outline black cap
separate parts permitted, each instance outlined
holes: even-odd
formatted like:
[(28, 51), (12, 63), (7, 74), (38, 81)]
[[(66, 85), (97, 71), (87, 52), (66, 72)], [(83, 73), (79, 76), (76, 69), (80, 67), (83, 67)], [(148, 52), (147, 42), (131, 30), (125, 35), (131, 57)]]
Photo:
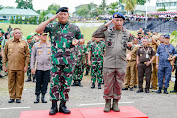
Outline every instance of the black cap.
[(60, 7), (56, 13), (57, 14), (60, 12), (68, 12), (69, 11), (68, 7), (61, 7), (61, 9)]

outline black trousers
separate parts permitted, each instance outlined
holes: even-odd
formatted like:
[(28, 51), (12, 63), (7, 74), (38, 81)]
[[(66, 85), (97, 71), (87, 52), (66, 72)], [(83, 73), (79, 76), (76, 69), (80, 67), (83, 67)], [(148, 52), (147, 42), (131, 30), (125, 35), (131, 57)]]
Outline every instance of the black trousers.
[(40, 93), (44, 94), (48, 93), (47, 92), (48, 83), (50, 75), (50, 70), (44, 71), (40, 70), (36, 70), (36, 75), (35, 73), (36, 78), (36, 82), (35, 95), (39, 95)]
[(149, 90), (150, 86), (151, 75), (152, 71), (152, 66), (151, 65), (147, 66), (145, 64), (139, 63), (138, 66), (138, 82), (139, 90), (143, 90), (143, 82), (144, 76), (145, 74), (146, 81), (146, 85), (145, 90)]
[(177, 67), (175, 73), (175, 78), (176, 78), (174, 86), (174, 90), (177, 91)]

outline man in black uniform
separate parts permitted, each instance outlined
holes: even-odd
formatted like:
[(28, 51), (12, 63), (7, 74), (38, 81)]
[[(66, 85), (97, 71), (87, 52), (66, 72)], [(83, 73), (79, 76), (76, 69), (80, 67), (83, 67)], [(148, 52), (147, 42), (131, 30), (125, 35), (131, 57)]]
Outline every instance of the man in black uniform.
[(143, 81), (144, 75), (145, 73), (146, 81), (146, 85), (145, 92), (148, 93), (149, 93), (150, 82), (152, 70), (152, 66), (151, 64), (155, 57), (155, 52), (152, 50), (154, 49), (147, 44), (149, 43), (147, 38), (144, 38), (142, 42), (143, 44), (143, 46), (139, 47), (139, 49), (137, 51), (137, 58), (138, 74), (138, 81), (139, 91), (138, 89), (137, 93), (143, 92)]

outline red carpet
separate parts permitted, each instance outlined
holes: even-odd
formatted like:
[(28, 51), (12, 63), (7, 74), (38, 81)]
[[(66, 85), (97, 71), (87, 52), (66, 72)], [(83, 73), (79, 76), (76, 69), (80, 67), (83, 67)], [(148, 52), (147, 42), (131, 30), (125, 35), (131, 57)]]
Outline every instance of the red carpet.
[(20, 118), (98, 118), (96, 117), (103, 118), (148, 118), (148, 116), (147, 116), (132, 106), (120, 106), (120, 112), (116, 112), (112, 111), (108, 113), (103, 112), (103, 109), (105, 109), (101, 107), (95, 108), (74, 108), (69, 110), (71, 110), (71, 114), (67, 114), (57, 113), (56, 115), (50, 116), (49, 114), (49, 110), (44, 110), (28, 111), (22, 111), (20, 115)]

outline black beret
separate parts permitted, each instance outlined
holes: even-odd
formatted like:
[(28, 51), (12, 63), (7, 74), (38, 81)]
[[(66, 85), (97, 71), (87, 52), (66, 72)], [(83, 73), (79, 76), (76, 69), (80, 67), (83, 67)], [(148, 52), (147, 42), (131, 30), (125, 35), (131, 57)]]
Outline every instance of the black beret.
[(69, 8), (68, 10), (68, 7), (61, 7), (61, 9), (60, 7), (56, 13), (57, 14), (60, 12), (68, 12)]

